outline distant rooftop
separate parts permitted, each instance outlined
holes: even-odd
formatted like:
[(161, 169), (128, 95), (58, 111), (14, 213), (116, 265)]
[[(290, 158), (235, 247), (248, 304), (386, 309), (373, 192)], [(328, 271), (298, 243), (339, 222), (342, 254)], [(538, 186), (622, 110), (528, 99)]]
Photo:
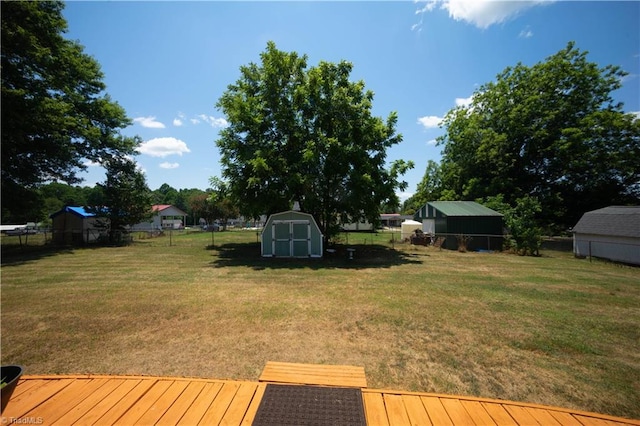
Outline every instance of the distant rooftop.
[(60, 210), (50, 215), (50, 219), (58, 215), (63, 213), (68, 212), (75, 214), (82, 217), (92, 217), (97, 216), (93, 213), (87, 210), (87, 208), (78, 206), (65, 206)]
[(585, 213), (573, 229), (573, 233), (616, 236), (640, 238), (640, 206), (612, 206)]
[(449, 216), (503, 216), (502, 214), (480, 204), (472, 201), (436, 201), (427, 203), (439, 211), (444, 215)]

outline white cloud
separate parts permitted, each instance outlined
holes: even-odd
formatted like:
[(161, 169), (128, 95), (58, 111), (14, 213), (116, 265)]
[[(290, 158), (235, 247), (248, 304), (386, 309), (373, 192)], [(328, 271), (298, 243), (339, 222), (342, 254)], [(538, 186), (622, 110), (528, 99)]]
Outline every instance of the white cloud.
[(164, 137), (162, 138), (156, 138), (143, 142), (137, 149), (139, 153), (155, 157), (159, 157), (163, 158), (172, 155), (178, 155), (182, 156), (183, 153), (187, 153), (191, 152), (184, 141), (171, 137)]
[(426, 129), (437, 128), (439, 127), (443, 119), (442, 117), (434, 116), (426, 116), (418, 118), (418, 123), (425, 127)]
[(636, 119), (640, 120), (640, 111), (630, 111), (632, 112), (628, 112), (636, 117)]
[(165, 169), (174, 169), (179, 167), (179, 163), (174, 163), (164, 162), (159, 164), (159, 167)]
[(98, 162), (96, 162), (86, 159), (83, 163), (84, 166), (89, 167), (98, 167), (102, 165)]
[(138, 117), (133, 119), (134, 122), (139, 123), (144, 127), (147, 128), (165, 128), (164, 124), (158, 121), (156, 121), (156, 117), (154, 116), (149, 116), (147, 117)]
[(173, 123), (174, 126), (178, 127), (183, 125), (186, 118), (184, 114), (180, 112), (179, 112), (176, 118), (174, 118)]
[(200, 122), (201, 121), (195, 118), (191, 118), (190, 121), (193, 124), (199, 124)]
[(533, 32), (527, 27), (520, 32), (519, 35), (520, 38), (530, 38), (533, 36)]
[(213, 116), (208, 116), (204, 114), (201, 114), (197, 117), (199, 118), (203, 121), (211, 125), (212, 127), (217, 128), (223, 128), (228, 126), (228, 122), (223, 118), (217, 118)]
[[(434, 9), (438, 2), (438, 0), (428, 0), (423, 2), (426, 4), (421, 8), (414, 13), (419, 14), (431, 11)], [(418, 0), (413, 2), (418, 3)]]
[(436, 139), (432, 139), (430, 140), (425, 143), (429, 146), (435, 146), (437, 144), (437, 140)]
[(455, 105), (458, 106), (467, 107), (472, 103), (473, 99), (473, 95), (466, 98), (456, 98), (455, 101)]
[(503, 1), (497, 0), (427, 0), (425, 6), (416, 11), (417, 15), (432, 11), (435, 7), (437, 1), (440, 5), (440, 8), (448, 11), (450, 17), (458, 21), (464, 21), (472, 24), (481, 29), (486, 29), (492, 25), (502, 23), (518, 15), (522, 12), (532, 7), (551, 3), (556, 0)]

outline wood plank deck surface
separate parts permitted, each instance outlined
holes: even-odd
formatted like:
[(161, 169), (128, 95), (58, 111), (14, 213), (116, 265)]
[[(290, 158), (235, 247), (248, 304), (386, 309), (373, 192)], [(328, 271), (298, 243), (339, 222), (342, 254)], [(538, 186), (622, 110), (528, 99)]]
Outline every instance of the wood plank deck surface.
[[(152, 425), (199, 425), (251, 425), (267, 385), (265, 382), (255, 382), (159, 377), (115, 376), (23, 376), (2, 416), (2, 424), (85, 425)], [(583, 425), (640, 425), (640, 421), (578, 411), (532, 404), (467, 397), (363, 388), (362, 393), (368, 425)]]
[(259, 379), (260, 382), (264, 382), (294, 384), (301, 384), (348, 387), (366, 388), (367, 385), (364, 367), (340, 365), (329, 365), (307, 364), (278, 362), (268, 361)]

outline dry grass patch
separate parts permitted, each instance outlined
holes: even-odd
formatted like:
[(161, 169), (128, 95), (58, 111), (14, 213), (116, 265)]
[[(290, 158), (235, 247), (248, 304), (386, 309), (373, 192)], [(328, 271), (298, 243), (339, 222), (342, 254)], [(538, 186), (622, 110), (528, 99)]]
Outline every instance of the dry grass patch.
[(370, 387), (462, 394), (543, 403), (640, 418), (640, 355), (640, 291), (637, 268), (574, 259), (570, 254), (548, 253), (540, 259), (498, 254), (462, 253), (396, 244), (396, 251), (363, 244), (357, 247), (357, 259), (351, 263), (342, 256), (315, 261), (261, 260), (253, 231), (216, 233), (216, 246), (210, 246), (211, 234), (174, 237), (171, 248), (160, 241), (137, 243), (129, 247), (68, 250), (2, 258), (2, 361), (26, 364), (28, 373), (84, 373), (169, 375), (256, 380), (267, 360), (312, 363), (364, 365)]

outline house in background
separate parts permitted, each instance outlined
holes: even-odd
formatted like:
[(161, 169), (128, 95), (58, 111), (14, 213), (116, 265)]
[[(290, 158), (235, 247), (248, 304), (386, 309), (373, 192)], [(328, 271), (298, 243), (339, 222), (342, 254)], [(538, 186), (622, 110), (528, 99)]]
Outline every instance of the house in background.
[(132, 226), (131, 231), (148, 231), (162, 229), (181, 229), (186, 223), (187, 213), (172, 205), (152, 205), (153, 216), (148, 221), (142, 222)]
[(404, 217), (397, 213), (384, 213), (380, 215), (381, 223), (383, 227), (392, 228), (400, 228), (402, 223), (404, 219), (410, 219), (410, 217)]
[(315, 220), (311, 214), (291, 210), (273, 214), (269, 217), (262, 231), (261, 238), (261, 255), (264, 257), (277, 257), (318, 258), (323, 256), (323, 236)]
[(466, 246), (468, 250), (501, 250), (503, 242), (503, 215), (478, 203), (471, 201), (435, 201), (425, 204), (414, 216), (414, 220), (422, 222), (422, 231), (427, 234), (433, 234), (444, 239), (441, 247), (453, 250), (458, 249), (458, 241), (461, 236), (466, 239)]
[(364, 219), (364, 220), (358, 222), (354, 222), (346, 223), (341, 224), (341, 230), (346, 232), (353, 231), (373, 231), (374, 227), (368, 220)]
[(585, 213), (573, 229), (574, 239), (573, 247), (574, 255), (578, 257), (595, 257), (629, 264), (640, 265), (640, 206), (612, 206)]
[(98, 222), (105, 219), (98, 218), (94, 213), (89, 211), (84, 207), (65, 206), (61, 210), (50, 215), (52, 222), (52, 238), (55, 243), (62, 244), (72, 244), (96, 242), (100, 238), (104, 236), (104, 229), (99, 226)]

